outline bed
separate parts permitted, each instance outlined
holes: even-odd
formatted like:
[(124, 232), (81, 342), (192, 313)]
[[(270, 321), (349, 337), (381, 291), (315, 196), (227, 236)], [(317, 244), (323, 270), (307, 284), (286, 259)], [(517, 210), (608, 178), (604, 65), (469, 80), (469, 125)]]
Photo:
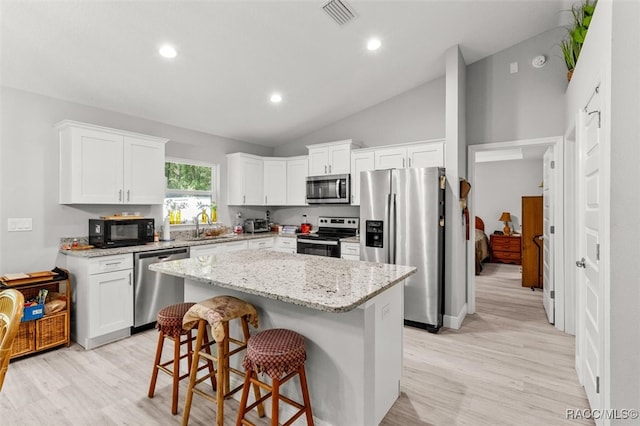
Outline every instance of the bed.
[(479, 217), (475, 216), (475, 274), (478, 276), (483, 269), (482, 262), (488, 259), (490, 254), (489, 249), (489, 241), (487, 236), (485, 232), (485, 226), (483, 220)]

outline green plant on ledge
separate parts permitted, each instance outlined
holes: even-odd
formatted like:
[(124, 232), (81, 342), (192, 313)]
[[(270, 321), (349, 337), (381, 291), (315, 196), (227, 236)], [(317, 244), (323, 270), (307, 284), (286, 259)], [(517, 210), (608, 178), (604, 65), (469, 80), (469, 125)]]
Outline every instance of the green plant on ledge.
[(584, 0), (582, 3), (574, 4), (571, 9), (573, 17), (573, 22), (571, 26), (567, 28), (568, 35), (561, 41), (560, 45), (568, 72), (567, 77), (570, 81), (574, 69), (576, 65), (590, 25), (597, 2), (597, 0)]

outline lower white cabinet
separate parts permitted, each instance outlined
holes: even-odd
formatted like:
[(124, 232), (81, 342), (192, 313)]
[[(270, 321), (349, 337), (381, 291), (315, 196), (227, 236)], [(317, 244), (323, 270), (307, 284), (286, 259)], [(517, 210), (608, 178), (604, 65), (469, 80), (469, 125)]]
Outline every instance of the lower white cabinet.
[(272, 237), (268, 237), (270, 238), (262, 238), (248, 241), (248, 249), (269, 249), (273, 248), (275, 244), (274, 239), (276, 238)]
[(280, 236), (276, 237), (275, 246), (273, 250), (277, 252), (291, 253), (293, 254), (297, 253), (297, 238), (293, 237), (283, 237)]
[(224, 253), (242, 250), (247, 248), (247, 241), (243, 240), (244, 241), (236, 241), (224, 243), (209, 244), (197, 246), (190, 246), (190, 258), (194, 258), (200, 256), (207, 256), (220, 253)]
[(348, 260), (360, 260), (360, 247), (359, 243), (341, 242), (341, 258)]
[(72, 295), (71, 338), (87, 350), (129, 336), (133, 322), (133, 255), (127, 254), (92, 258), (82, 258), (70, 256), (66, 256), (66, 266), (75, 280)]

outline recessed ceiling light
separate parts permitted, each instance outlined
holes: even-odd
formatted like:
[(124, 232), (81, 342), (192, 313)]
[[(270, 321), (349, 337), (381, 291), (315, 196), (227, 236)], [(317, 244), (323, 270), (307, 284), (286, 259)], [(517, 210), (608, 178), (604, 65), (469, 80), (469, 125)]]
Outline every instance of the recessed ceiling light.
[(270, 100), (273, 103), (280, 103), (282, 100), (282, 95), (278, 93), (275, 93), (271, 95)]
[(372, 38), (368, 40), (367, 45), (367, 49), (371, 51), (374, 51), (380, 48), (381, 46), (381, 41), (377, 38)]
[(175, 48), (173, 46), (169, 45), (163, 45), (159, 50), (160, 55), (164, 57), (165, 58), (171, 59), (176, 57), (177, 56), (177, 52)]

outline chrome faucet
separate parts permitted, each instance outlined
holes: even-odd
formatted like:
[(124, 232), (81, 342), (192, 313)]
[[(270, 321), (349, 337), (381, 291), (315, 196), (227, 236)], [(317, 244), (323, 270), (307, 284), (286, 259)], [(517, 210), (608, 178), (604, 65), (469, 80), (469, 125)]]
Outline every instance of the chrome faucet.
[(205, 215), (207, 224), (212, 225), (212, 223), (209, 215), (205, 212), (201, 212), (193, 218), (195, 224), (194, 237), (197, 239), (204, 230), (200, 230), (199, 223), (199, 218), (203, 215)]

